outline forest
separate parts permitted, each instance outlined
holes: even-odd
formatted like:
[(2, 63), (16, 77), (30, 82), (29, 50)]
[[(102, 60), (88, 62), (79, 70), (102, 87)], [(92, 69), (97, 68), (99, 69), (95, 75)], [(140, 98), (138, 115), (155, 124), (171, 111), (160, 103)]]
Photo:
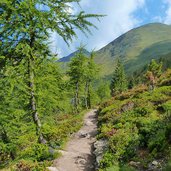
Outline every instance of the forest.
[[(99, 14), (90, 14), (83, 11), (73, 14), (71, 3), (79, 4), (80, 0), (1, 0), (0, 3), (0, 170), (8, 171), (44, 171), (53, 165), (53, 161), (62, 156), (60, 150), (66, 148), (67, 144), (78, 131), (84, 126), (85, 114), (93, 109), (96, 110), (97, 127), (96, 142), (102, 141), (104, 147), (100, 155), (100, 161), (94, 162), (93, 170), (106, 171), (162, 170), (169, 171), (171, 167), (170, 159), (171, 155), (171, 85), (170, 52), (164, 55), (151, 58), (140, 64), (138, 60), (142, 61), (141, 57), (133, 62), (120, 57), (116, 57), (107, 63), (103, 62), (99, 63), (102, 53), (93, 50), (86, 55), (85, 50), (86, 46), (80, 45), (77, 50), (68, 62), (61, 62), (57, 54), (51, 52), (49, 39), (52, 32), (57, 33), (69, 47), (73, 39), (77, 37), (77, 29), (87, 35), (91, 34), (91, 28), (97, 28), (93, 23), (94, 20), (100, 21), (106, 16)], [(130, 63), (135, 63), (135, 68)], [(93, 158), (95, 158), (94, 152), (92, 152)], [(90, 145), (94, 146), (94, 142)]]

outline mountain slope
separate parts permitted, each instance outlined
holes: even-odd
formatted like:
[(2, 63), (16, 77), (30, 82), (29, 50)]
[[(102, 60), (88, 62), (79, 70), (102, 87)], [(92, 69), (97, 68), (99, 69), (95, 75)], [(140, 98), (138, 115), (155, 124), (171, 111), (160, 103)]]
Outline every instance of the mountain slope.
[[(102, 77), (107, 76), (108, 79), (113, 72), (115, 68), (115, 62), (117, 58), (122, 59), (124, 65), (127, 73), (129, 75), (136, 71), (140, 71), (143, 67), (151, 61), (151, 59), (158, 59), (163, 58), (165, 61), (165, 67), (170, 65), (166, 63), (171, 61), (171, 26), (165, 24), (157, 23), (151, 23), (153, 24), (148, 24), (131, 30), (124, 34), (119, 37), (101, 49), (95, 52), (95, 62), (100, 66), (101, 70), (100, 74)], [(67, 67), (67, 63), (75, 56), (75, 54), (79, 51), (77, 51), (65, 57), (60, 59), (61, 65), (65, 71)], [(85, 50), (85, 55), (89, 56), (89, 52)]]
[(109, 75), (113, 72), (115, 64), (115, 60), (116, 58), (120, 58), (123, 60), (127, 73), (131, 73), (142, 67), (146, 64), (153, 58), (158, 59), (163, 56), (169, 54), (171, 51), (171, 26), (169, 26), (164, 24), (156, 23), (152, 23), (154, 24), (149, 24), (133, 29), (119, 37), (109, 44), (98, 51), (97, 50), (95, 60), (97, 64), (101, 65), (102, 71), (101, 70), (101, 75)]
[[(59, 62), (68, 62), (80, 51), (78, 50), (74, 52), (67, 56), (60, 59), (59, 58)], [(90, 52), (89, 52), (85, 49), (83, 49), (83, 53), (87, 56), (90, 56)]]

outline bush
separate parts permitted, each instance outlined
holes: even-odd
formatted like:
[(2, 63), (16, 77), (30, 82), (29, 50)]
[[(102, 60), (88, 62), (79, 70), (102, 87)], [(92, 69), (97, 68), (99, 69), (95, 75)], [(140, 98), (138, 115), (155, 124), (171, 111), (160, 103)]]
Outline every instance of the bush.
[(47, 163), (42, 163), (41, 165), (38, 163), (34, 161), (28, 160), (20, 160), (15, 166), (10, 169), (13, 171), (44, 171), (48, 170), (45, 168), (51, 165), (51, 163), (45, 162)]
[[(126, 97), (120, 98), (123, 94), (112, 99), (108, 102), (106, 102), (101, 106), (99, 116), (98, 118), (99, 122), (99, 137), (108, 139), (109, 144), (109, 148), (107, 153), (105, 153), (103, 158), (101, 162), (101, 168), (106, 171), (110, 170), (115, 169), (114, 171), (128, 169), (124, 171), (130, 170), (126, 165), (125, 168), (119, 165), (125, 164), (132, 160), (133, 161), (140, 161), (140, 167), (147, 167), (152, 161), (156, 160), (162, 156), (167, 156), (171, 140), (170, 139), (171, 123), (170, 125), (171, 115), (170, 110), (171, 110), (170, 106), (171, 87), (169, 86), (157, 87), (154, 91), (150, 92), (144, 90), (140, 92), (134, 90), (129, 90), (128, 94), (125, 93)], [(147, 152), (144, 156), (140, 155), (140, 149)]]

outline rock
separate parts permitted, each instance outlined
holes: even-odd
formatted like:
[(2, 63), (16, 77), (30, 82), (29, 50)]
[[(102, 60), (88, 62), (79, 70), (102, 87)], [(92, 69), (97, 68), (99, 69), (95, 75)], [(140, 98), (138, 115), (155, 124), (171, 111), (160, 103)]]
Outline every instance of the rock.
[(133, 102), (128, 102), (128, 103), (122, 106), (121, 109), (121, 113), (124, 112), (128, 111), (133, 109), (135, 105)]
[(95, 151), (93, 152), (96, 157), (96, 166), (98, 169), (101, 159), (102, 161), (103, 155), (107, 149), (108, 147), (108, 141), (103, 139), (96, 141), (94, 144)]
[(130, 160), (129, 165), (137, 168), (140, 166), (140, 162), (138, 162), (131, 161)]
[(159, 170), (161, 170), (161, 164), (157, 161), (155, 160), (149, 164), (148, 167), (148, 171)]
[(86, 126), (90, 126), (94, 124), (90, 121), (87, 121), (85, 124)]
[(68, 152), (63, 150), (59, 150), (57, 151), (63, 155), (67, 154)]
[(85, 138), (87, 135), (87, 133), (85, 132), (80, 132), (82, 131), (78, 132), (78, 136), (81, 138)]
[(78, 157), (75, 163), (81, 165), (85, 165), (86, 163), (86, 159), (79, 157)]
[(50, 171), (60, 171), (55, 167), (48, 167), (46, 168)]
[(153, 160), (152, 165), (157, 166), (160, 164), (156, 161), (154, 161)]
[(53, 148), (49, 147), (49, 152), (52, 156), (55, 152), (55, 150)]
[(91, 137), (91, 135), (89, 134), (87, 134), (86, 138), (90, 139)]

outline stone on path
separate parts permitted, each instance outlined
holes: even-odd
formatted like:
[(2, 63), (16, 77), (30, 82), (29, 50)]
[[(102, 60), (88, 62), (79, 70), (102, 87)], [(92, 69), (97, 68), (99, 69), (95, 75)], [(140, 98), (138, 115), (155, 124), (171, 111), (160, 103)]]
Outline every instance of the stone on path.
[(48, 167), (46, 168), (50, 171), (60, 171), (55, 167)]

